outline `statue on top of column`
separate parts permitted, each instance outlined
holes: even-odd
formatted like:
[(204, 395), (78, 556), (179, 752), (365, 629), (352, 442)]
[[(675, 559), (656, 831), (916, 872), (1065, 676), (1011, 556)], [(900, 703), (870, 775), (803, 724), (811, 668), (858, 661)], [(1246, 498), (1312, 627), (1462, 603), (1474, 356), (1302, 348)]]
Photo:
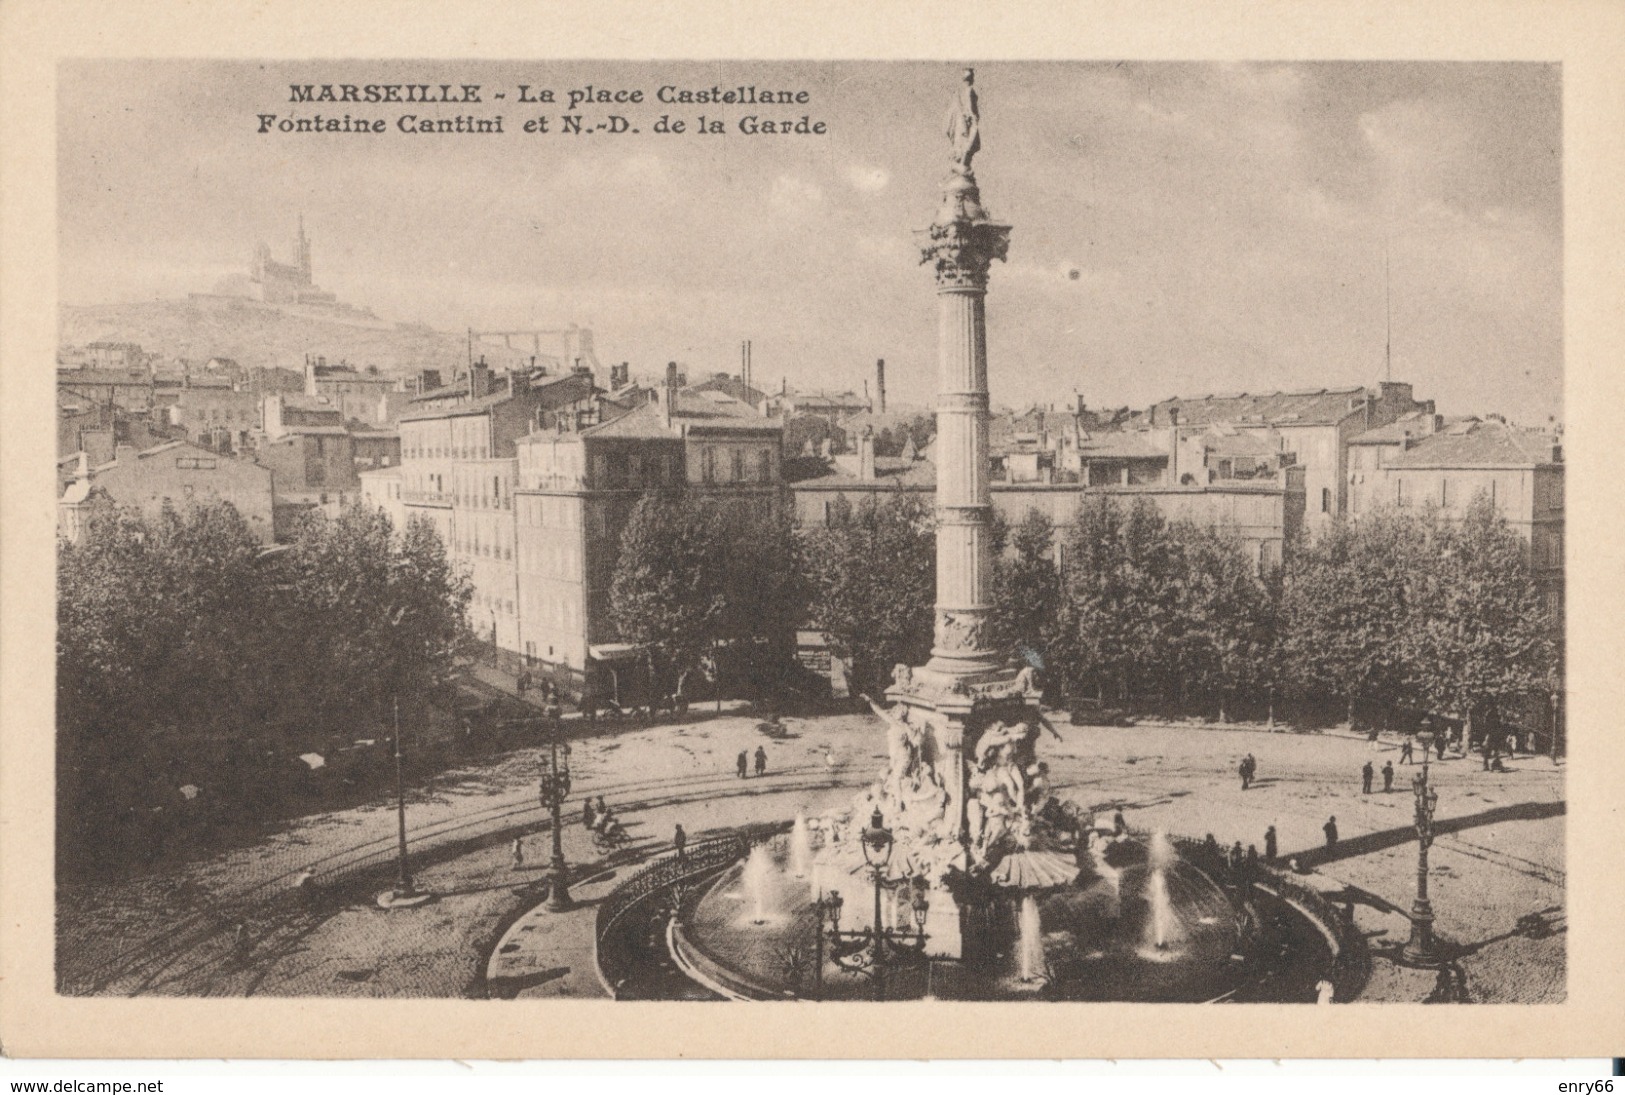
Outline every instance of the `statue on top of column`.
[(952, 149), (954, 162), (958, 171), (966, 176), (971, 174), (973, 158), (980, 148), (979, 129), (979, 112), (977, 96), (974, 86), (974, 69), (966, 68), (963, 74), (962, 83), (957, 92), (948, 117), (946, 130)]

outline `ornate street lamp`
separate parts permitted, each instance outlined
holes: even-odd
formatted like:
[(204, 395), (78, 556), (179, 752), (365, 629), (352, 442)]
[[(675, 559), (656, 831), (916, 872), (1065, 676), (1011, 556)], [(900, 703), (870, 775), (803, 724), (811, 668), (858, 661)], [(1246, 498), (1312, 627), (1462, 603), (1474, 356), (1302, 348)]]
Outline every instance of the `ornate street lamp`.
[[(925, 924), (929, 909), (924, 878), (888, 880), (886, 872), (894, 845), (893, 833), (886, 828), (879, 808), (874, 809), (870, 824), (859, 837), (864, 856), (872, 875), (874, 890), (873, 923), (867, 929), (841, 930), (840, 921), (845, 902), (838, 891), (831, 891), (814, 906), (818, 919), (816, 931), (816, 979), (820, 998), (826, 941), (831, 959), (843, 970), (867, 974), (872, 980), (875, 1000), (884, 1001), (886, 969), (889, 965), (915, 965), (925, 959)], [(909, 906), (915, 929), (882, 927), (882, 890), (895, 890), (910, 884), (914, 890)]]
[(568, 890), (568, 872), (563, 853), (561, 810), (571, 791), (570, 747), (567, 742), (561, 746), (557, 736), (561, 725), (555, 716), (546, 720), (550, 751), (543, 759), (538, 791), (541, 806), (550, 812), (552, 829), (552, 855), (546, 877), (549, 891), (546, 907), (549, 912), (561, 912), (572, 908), (573, 903)]
[(1415, 799), (1415, 826), (1418, 837), (1417, 895), (1411, 911), (1411, 935), (1402, 952), (1402, 957), (1407, 963), (1418, 966), (1435, 966), (1440, 962), (1433, 933), (1434, 916), (1428, 894), (1428, 852), (1433, 840), (1435, 815), (1438, 797), (1437, 791), (1430, 786), (1428, 756), (1435, 737), (1433, 730), (1425, 729), (1416, 735), (1422, 750), (1422, 771), (1412, 780)]

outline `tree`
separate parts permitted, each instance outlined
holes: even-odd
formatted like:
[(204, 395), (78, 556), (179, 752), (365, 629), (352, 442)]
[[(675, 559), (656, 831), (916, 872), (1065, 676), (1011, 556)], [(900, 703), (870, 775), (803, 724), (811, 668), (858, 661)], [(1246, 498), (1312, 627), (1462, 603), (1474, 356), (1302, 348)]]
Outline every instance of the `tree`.
[(610, 618), (622, 640), (645, 647), (651, 684), (663, 694), (675, 693), (685, 674), (692, 672), (713, 649), (720, 633), (725, 596), (725, 566), (716, 545), (717, 514), (702, 501), (689, 495), (648, 493), (638, 501), (624, 530), (610, 588)]
[(1127, 514), (1109, 497), (1085, 501), (1068, 532), (1061, 583), (1062, 597), (1058, 630), (1068, 665), (1062, 674), (1064, 687), (1072, 695), (1092, 691), (1098, 696), (1122, 699), (1169, 680), (1170, 648), (1180, 622), (1175, 610), (1180, 547), (1168, 533), (1166, 521), (1152, 504), (1139, 498)]
[(929, 656), (932, 641), (935, 588), (934, 528), (929, 503), (913, 494), (897, 494), (882, 501), (871, 495), (855, 508), (839, 497), (831, 509), (828, 526), (806, 533), (805, 552), (812, 593), (810, 614), (828, 637), (836, 653), (850, 660), (855, 690), (875, 691), (884, 685), (894, 664), (922, 665)]
[(165, 510), (149, 522), (133, 512), (108, 509), (94, 516), (81, 543), (59, 547), (58, 720), (63, 847), (106, 848), (108, 833), (173, 801), (183, 783), (204, 785), (217, 801), (250, 818), (277, 805), (266, 793), (266, 756), (283, 758), (378, 724), (392, 695), (417, 703), (451, 672), (469, 595), (467, 580), (452, 573), (437, 536), (425, 525), (397, 536), (378, 512), (354, 508), (335, 520), (313, 515), (301, 527), (293, 544), (268, 562), (240, 516), (228, 503)]
[(1051, 644), (1055, 641), (1061, 581), (1054, 562), (1054, 526), (1048, 515), (1033, 507), (1009, 534), (1010, 548), (995, 555), (992, 573), (993, 603), (992, 630), (998, 648), (1026, 661), (1029, 653), (1036, 656), (1044, 669), (1049, 669)]
[(1275, 605), (1270, 584), (1260, 577), (1234, 531), (1180, 522), (1169, 529), (1181, 548), (1182, 569), (1178, 602), (1181, 625), (1174, 655), (1174, 671), (1181, 696), (1196, 695), (1217, 703), (1221, 721), (1227, 717), (1226, 700), (1266, 692), (1273, 677)]
[(788, 507), (775, 506), (766, 513), (742, 511), (713, 524), (714, 546), (722, 557), (722, 602), (713, 635), (732, 655), (718, 659), (720, 673), (723, 665), (744, 677), (741, 683), (757, 692), (768, 682), (784, 679), (795, 657), (795, 632), (805, 619), (810, 595), (801, 547)]
[(1300, 553), (1285, 575), (1282, 610), (1283, 650), (1286, 672), (1297, 694), (1308, 699), (1327, 695), (1344, 701), (1352, 722), (1358, 704), (1370, 704), (1386, 722), (1407, 696), (1407, 630), (1411, 621), (1411, 594), (1430, 564), (1423, 547), (1434, 534), (1431, 517), (1379, 510), (1353, 522), (1337, 520)]
[(1527, 695), (1545, 690), (1556, 671), (1557, 652), (1554, 630), (1530, 566), (1528, 547), (1498, 513), (1487, 495), (1481, 492), (1471, 501), (1462, 522), (1438, 529), (1413, 588), (1414, 615), (1407, 630), (1407, 684), (1430, 710), (1455, 714), (1496, 731), (1503, 714)]

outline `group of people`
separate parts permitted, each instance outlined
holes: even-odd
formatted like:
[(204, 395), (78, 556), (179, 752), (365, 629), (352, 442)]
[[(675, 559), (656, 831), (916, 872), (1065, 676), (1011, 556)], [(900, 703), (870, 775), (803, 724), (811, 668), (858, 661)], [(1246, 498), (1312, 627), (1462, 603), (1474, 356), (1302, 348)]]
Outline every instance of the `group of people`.
[[(763, 746), (757, 746), (754, 755), (754, 771), (756, 776), (760, 777), (766, 775), (767, 765), (767, 755)], [(738, 754), (736, 760), (737, 777), (743, 779), (747, 777), (751, 759), (751, 755), (748, 750), (741, 750)]]
[[(1402, 741), (1400, 752), (1400, 762), (1406, 764), (1416, 763), (1414, 735), (1407, 733)], [(1447, 746), (1453, 739), (1444, 733), (1440, 733), (1435, 736), (1432, 744), (1436, 751), (1438, 760), (1442, 762), (1445, 758)], [(1425, 754), (1421, 759), (1426, 760)]]
[(596, 799), (588, 798), (583, 800), (582, 815), (583, 827), (600, 838), (616, 842), (624, 837), (624, 829), (607, 804), (601, 794)]
[(1257, 775), (1257, 762), (1255, 757), (1249, 753), (1239, 762), (1238, 771), (1241, 781), (1242, 790), (1247, 791)]
[[(1372, 763), (1368, 761), (1362, 766), (1361, 773), (1362, 793), (1367, 794), (1371, 793), (1376, 772)], [(1386, 761), (1381, 770), (1383, 782), (1383, 792), (1387, 793), (1391, 791), (1395, 773), (1392, 761)]]

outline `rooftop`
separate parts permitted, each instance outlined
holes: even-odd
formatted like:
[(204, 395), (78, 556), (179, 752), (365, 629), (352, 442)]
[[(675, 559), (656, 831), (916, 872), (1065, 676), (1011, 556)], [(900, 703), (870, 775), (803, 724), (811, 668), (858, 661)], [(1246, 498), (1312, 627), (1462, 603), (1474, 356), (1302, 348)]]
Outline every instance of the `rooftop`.
[[(762, 430), (779, 428), (777, 420), (764, 418), (748, 405), (717, 391), (699, 391), (689, 388), (679, 388), (674, 392), (673, 425), (714, 429)], [(671, 438), (674, 432), (663, 424), (660, 408), (655, 401), (649, 400), (608, 421), (582, 430), (581, 436), (609, 438)]]
[(1253, 423), (1289, 426), (1329, 425), (1340, 422), (1355, 410), (1366, 393), (1362, 386), (1264, 393), (1213, 394), (1197, 398), (1174, 397), (1154, 405), (1151, 410), (1157, 425), (1168, 425), (1168, 410), (1178, 408), (1180, 425), (1205, 425), (1217, 422)]
[(717, 373), (709, 379), (688, 388), (691, 392), (700, 392), (717, 391), (754, 407), (759, 405), (767, 398), (764, 393), (744, 383), (739, 377), (725, 373)]
[(1394, 422), (1365, 431), (1349, 439), (1349, 444), (1400, 444), (1406, 439), (1425, 435), (1433, 431), (1432, 415), (1418, 411), (1405, 414)]
[[(431, 406), (400, 415), (400, 421), (415, 421), (482, 413), (519, 396), (509, 392), (507, 375), (493, 375), (491, 394), (476, 400), (467, 399), (467, 378), (458, 383), (429, 391), (413, 398), (413, 404), (440, 402), (456, 398), (463, 400), (450, 406)], [(550, 408), (564, 405), (586, 397), (594, 388), (591, 374), (571, 373), (557, 376), (532, 377), (524, 395), (537, 397), (543, 407)]]
[(1388, 468), (1526, 467), (1561, 464), (1560, 439), (1549, 432), (1510, 425), (1503, 422), (1467, 419), (1454, 423), (1443, 431), (1419, 439), (1408, 449), (1387, 460)]
[(1153, 440), (1147, 431), (1107, 431), (1095, 434), (1084, 434), (1079, 440), (1078, 453), (1081, 459), (1167, 459), (1169, 454), (1166, 444)]

